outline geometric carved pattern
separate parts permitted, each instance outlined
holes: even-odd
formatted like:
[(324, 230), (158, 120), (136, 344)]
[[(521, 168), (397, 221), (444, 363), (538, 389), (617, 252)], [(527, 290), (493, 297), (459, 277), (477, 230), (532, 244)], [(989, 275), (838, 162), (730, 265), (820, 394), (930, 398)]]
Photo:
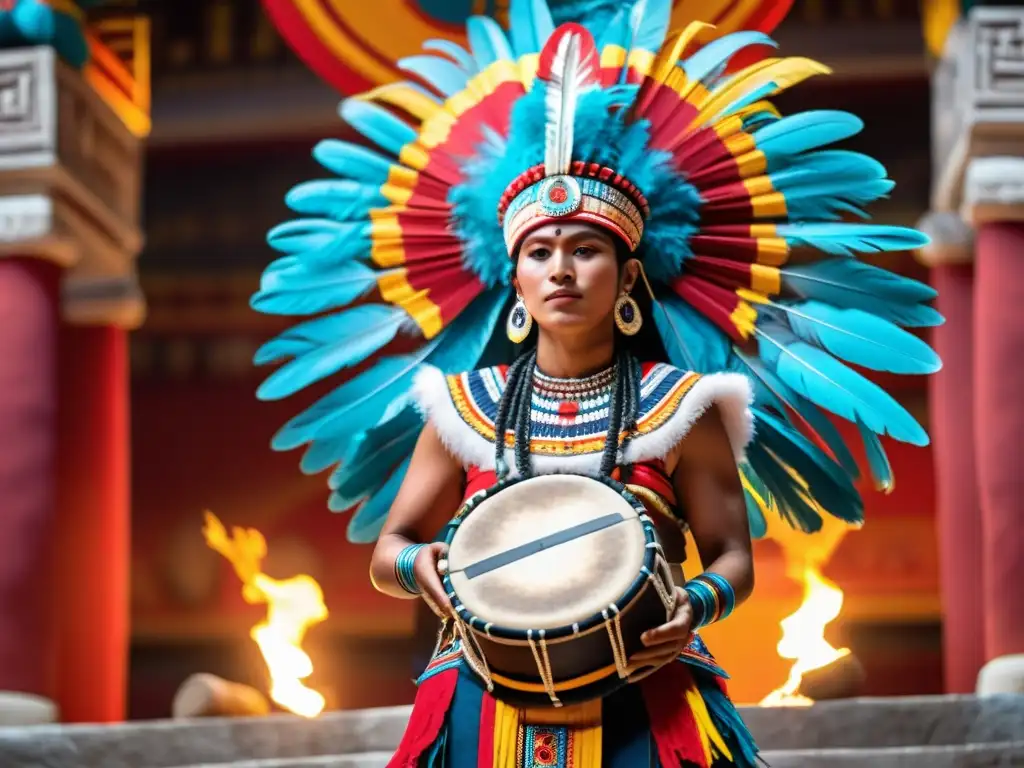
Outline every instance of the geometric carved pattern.
[[(1024, 157), (1024, 7), (973, 6), (967, 18), (949, 36), (945, 57), (936, 70), (933, 81), (933, 148), (935, 185), (932, 197), (933, 208), (938, 211), (960, 211), (965, 201), (964, 179), (968, 166), (974, 158)], [(1017, 194), (999, 180), (999, 184), (979, 183), (991, 176), (988, 165), (974, 180), (975, 200), (994, 194), (1003, 198)], [(968, 210), (968, 222), (976, 217)]]
[(52, 151), (55, 136), (53, 87), (54, 58), (51, 49), (5, 50), (0, 58), (0, 167), (16, 167), (23, 164), (37, 164), (39, 160), (35, 153)]
[(987, 105), (998, 106), (1003, 105), (1024, 106), (1024, 13), (1019, 9), (987, 9), (986, 13), (978, 19), (976, 39), (975, 101), (980, 106)]

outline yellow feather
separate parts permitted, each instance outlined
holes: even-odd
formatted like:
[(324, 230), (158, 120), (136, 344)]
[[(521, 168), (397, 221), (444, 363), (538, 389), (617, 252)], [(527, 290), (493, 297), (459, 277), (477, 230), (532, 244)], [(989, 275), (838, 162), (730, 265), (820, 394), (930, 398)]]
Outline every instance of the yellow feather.
[(426, 121), (436, 114), (441, 111), (441, 106), (422, 93), (402, 83), (395, 83), (380, 86), (353, 98), (365, 101), (373, 101), (398, 107), (422, 121)]
[(731, 78), (720, 88), (715, 90), (707, 101), (703, 104), (700, 112), (694, 121), (694, 125), (700, 125), (716, 117), (724, 109), (750, 92), (770, 83), (776, 83), (775, 93), (782, 91), (810, 77), (831, 72), (828, 67), (809, 59), (797, 57), (782, 59), (769, 59), (746, 68)]
[(673, 35), (668, 44), (664, 45), (658, 53), (655, 59), (649, 77), (658, 82), (664, 82), (671, 72), (679, 62), (685, 50), (699, 33), (706, 29), (714, 29), (714, 25), (697, 21), (693, 21), (682, 31)]

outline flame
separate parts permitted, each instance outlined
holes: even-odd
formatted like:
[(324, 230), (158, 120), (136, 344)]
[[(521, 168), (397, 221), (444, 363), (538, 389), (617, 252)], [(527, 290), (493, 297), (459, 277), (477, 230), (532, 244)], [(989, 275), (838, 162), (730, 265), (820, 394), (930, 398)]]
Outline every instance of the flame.
[(780, 656), (794, 661), (786, 683), (771, 693), (761, 702), (762, 706), (808, 706), (814, 701), (798, 693), (803, 677), (807, 672), (824, 667), (849, 654), (849, 649), (835, 649), (824, 637), (825, 627), (839, 615), (843, 602), (843, 593), (836, 585), (824, 577), (814, 565), (807, 565), (803, 571), (804, 599), (797, 611), (782, 621), (783, 636), (776, 648)]
[(769, 526), (769, 536), (781, 546), (785, 557), (788, 575), (803, 584), (804, 594), (802, 603), (794, 613), (781, 621), (783, 636), (777, 646), (778, 655), (794, 662), (785, 684), (770, 693), (760, 702), (761, 706), (808, 706), (814, 701), (798, 693), (804, 674), (828, 665), (848, 655), (849, 649), (835, 649), (824, 637), (826, 626), (839, 616), (843, 603), (843, 592), (838, 586), (823, 576), (821, 570), (830, 559), (839, 543), (850, 529), (848, 525), (824, 513), (821, 530), (810, 535), (795, 530), (784, 524)]
[(243, 584), (242, 595), (248, 604), (267, 603), (267, 618), (253, 627), (249, 633), (258, 646), (267, 666), (270, 678), (270, 696), (273, 701), (291, 712), (309, 718), (317, 716), (325, 707), (325, 699), (320, 693), (304, 685), (302, 681), (313, 672), (312, 660), (300, 647), (306, 631), (312, 626), (326, 619), (328, 615), (321, 588), (313, 578), (307, 575), (298, 575), (285, 580), (276, 580), (261, 572), (261, 564), (267, 553), (265, 538), (257, 529), (233, 527), (230, 537), (219, 519), (207, 510), (205, 514), (203, 532), (207, 545), (230, 561)]

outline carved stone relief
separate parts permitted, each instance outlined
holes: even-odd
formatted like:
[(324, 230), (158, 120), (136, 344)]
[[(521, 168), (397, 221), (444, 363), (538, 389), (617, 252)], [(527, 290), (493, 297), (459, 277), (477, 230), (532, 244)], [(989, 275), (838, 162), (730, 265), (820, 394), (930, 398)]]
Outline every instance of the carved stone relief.
[[(141, 158), (139, 142), (80, 74), (57, 61), (51, 47), (41, 47), (0, 50), (0, 257), (13, 255), (49, 258), (69, 269), (64, 279), (64, 315), (74, 322), (112, 322), (133, 326), (140, 322), (145, 308), (134, 277), (134, 261), (142, 245), (139, 223)], [(117, 295), (95, 295), (96, 280), (131, 284)]]
[(936, 183), (933, 192), (933, 207), (939, 211), (958, 211), (963, 203), (965, 174), (972, 158), (1001, 156), (1024, 157), (1024, 6), (1016, 7), (976, 7), (971, 11), (969, 19), (951, 35), (944, 60), (935, 72), (933, 83), (935, 105), (933, 133)]

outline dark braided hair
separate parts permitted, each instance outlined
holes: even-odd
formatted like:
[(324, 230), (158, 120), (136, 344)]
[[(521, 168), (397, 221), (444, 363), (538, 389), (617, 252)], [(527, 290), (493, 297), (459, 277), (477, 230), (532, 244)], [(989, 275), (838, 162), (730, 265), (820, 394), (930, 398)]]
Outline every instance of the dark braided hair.
[[(510, 424), (514, 432), (514, 458), (517, 472), (521, 477), (531, 474), (530, 454), (533, 383), (536, 366), (536, 350), (534, 349), (516, 359), (508, 370), (506, 385), (499, 406), (495, 427), (495, 465), (499, 480), (507, 477), (509, 469), (505, 454), (505, 436)], [(617, 466), (620, 452), (624, 450), (636, 428), (640, 401), (640, 365), (627, 349), (619, 349), (616, 355), (614, 380), (609, 403), (609, 422), (600, 468), (601, 475), (611, 475)]]

